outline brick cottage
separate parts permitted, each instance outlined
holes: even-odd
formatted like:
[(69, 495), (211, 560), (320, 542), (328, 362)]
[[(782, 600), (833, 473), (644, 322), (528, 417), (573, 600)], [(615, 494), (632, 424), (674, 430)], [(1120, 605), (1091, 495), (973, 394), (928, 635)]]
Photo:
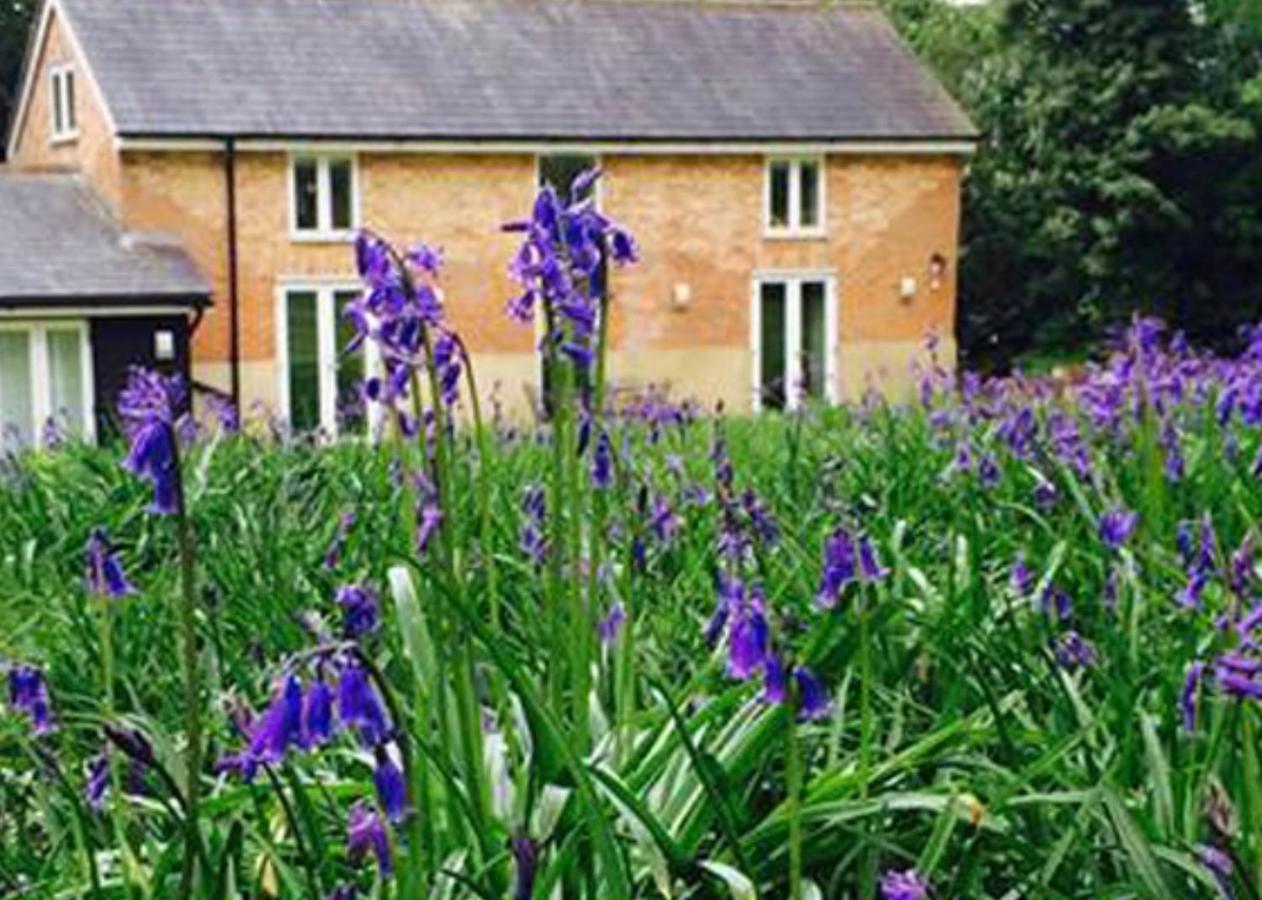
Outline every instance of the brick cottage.
[(870, 5), (519, 0), (47, 0), (35, 23), (0, 184), (0, 418), (32, 435), (56, 412), (90, 432), (106, 414), (129, 363), (188, 366), (198, 387), (270, 407), (301, 428), (337, 429), (339, 404), (371, 360), (340, 354), (340, 306), (356, 292), (352, 236), (363, 225), (401, 243), (423, 239), (445, 251), (444, 297), (450, 316), (472, 347), (481, 385), (520, 409), (539, 386), (536, 336), (504, 315), (513, 290), (505, 269), (516, 240), (499, 226), (523, 213), (541, 179), (562, 187), (586, 165), (604, 168), (596, 202), (638, 238), (643, 263), (612, 275), (611, 376), (624, 389), (654, 384), (738, 411), (796, 404), (799, 391), (830, 401), (857, 397), (870, 385), (899, 390), (926, 333), (939, 332), (944, 359), (952, 359), (960, 182), (976, 136), (968, 120)]

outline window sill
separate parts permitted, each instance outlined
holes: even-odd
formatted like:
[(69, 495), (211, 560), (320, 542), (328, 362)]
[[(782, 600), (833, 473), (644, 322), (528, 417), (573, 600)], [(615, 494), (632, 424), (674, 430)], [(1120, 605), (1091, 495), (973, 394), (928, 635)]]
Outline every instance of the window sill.
[(77, 142), (79, 135), (78, 131), (52, 135), (49, 139), (49, 146), (61, 146), (71, 144)]
[(828, 233), (824, 230), (799, 230), (765, 229), (763, 233), (764, 240), (773, 241), (824, 241), (828, 239)]
[(355, 230), (329, 232), (315, 231), (302, 231), (290, 230), (290, 242), (308, 244), (341, 244), (354, 243), (356, 236)]

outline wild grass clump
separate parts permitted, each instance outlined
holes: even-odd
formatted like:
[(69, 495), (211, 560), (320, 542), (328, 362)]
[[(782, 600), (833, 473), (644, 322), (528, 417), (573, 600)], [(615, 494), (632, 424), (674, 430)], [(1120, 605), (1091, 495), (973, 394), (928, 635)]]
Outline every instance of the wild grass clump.
[(536, 897), (1255, 897), (1262, 864), (1262, 779), (1258, 752), (1257, 537), (1262, 331), (1238, 359), (1202, 357), (1139, 321), (1108, 360), (1071, 385), (952, 378), (928, 368), (915, 404), (819, 408), (756, 419), (725, 419), (653, 394), (628, 402), (605, 391), (606, 265), (634, 262), (634, 243), (592, 209), (545, 190), (522, 233), (514, 316), (545, 316), (544, 353), (554, 387), (545, 424), (525, 430), (486, 420), (472, 401), (470, 361), (438, 302), (439, 255), (423, 247), (403, 254), (372, 234), (357, 245), (366, 293), (350, 315), (386, 363), (364, 390), (383, 412), (377, 441), (281, 440), (187, 418), (177, 382), (138, 372), (123, 405), (129, 448), (66, 448), (8, 456), (0, 472), (0, 636), (10, 700), (0, 723), (0, 893), (37, 896)]

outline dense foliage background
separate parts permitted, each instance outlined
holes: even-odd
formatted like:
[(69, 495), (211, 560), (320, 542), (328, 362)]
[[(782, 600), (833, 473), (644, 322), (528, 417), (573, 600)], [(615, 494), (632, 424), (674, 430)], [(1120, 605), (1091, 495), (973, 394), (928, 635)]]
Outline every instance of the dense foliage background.
[(1085, 352), (1107, 329), (1140, 308), (1158, 313), (1204, 343), (1231, 342), (1240, 323), (1256, 318), (1262, 301), (1262, 137), (1262, 5), (1253, 0), (1027, 0), (960, 7), (932, 0), (886, 0), (886, 8), (908, 39), (969, 111), (985, 138), (966, 183), (960, 339), (973, 366), (1002, 366), (1029, 352), (1061, 356)]

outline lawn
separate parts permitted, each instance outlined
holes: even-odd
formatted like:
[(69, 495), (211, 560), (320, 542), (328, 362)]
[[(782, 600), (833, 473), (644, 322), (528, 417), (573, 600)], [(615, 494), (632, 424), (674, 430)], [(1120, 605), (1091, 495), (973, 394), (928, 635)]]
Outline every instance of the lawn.
[[(29, 896), (642, 897), (1255, 897), (1262, 866), (1262, 778), (1258, 751), (1257, 540), (1262, 331), (1238, 360), (1199, 356), (1142, 320), (1072, 388), (922, 373), (919, 398), (735, 419), (656, 395), (617, 405), (603, 402), (602, 335), (541, 287), (534, 297), (557, 330), (558, 402), (549, 424), (525, 428), (470, 409), (456, 428), (452, 408), (467, 406), (468, 362), (437, 311), (418, 301), (419, 330), (383, 317), (370, 298), (386, 283), (423, 301), (438, 260), (362, 240), (371, 334), (406, 363), (369, 390), (392, 406), (381, 441), (324, 443), (255, 422), (237, 431), (213, 417), (187, 428), (174, 384), (138, 374), (123, 405), (130, 443), (9, 455), (0, 471), (0, 640), (11, 700), (0, 717), (0, 892)], [(583, 404), (570, 362), (595, 374)], [(529, 284), (536, 246), (517, 269)]]

